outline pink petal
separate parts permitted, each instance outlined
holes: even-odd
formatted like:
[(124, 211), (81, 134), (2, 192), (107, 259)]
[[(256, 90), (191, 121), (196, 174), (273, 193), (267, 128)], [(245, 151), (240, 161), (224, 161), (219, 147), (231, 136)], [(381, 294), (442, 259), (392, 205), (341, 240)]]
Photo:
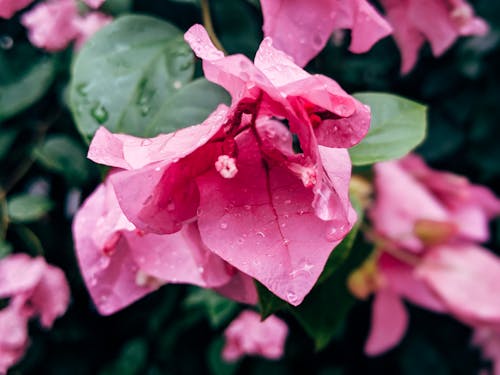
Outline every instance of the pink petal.
[(391, 349), (400, 342), (404, 335), (408, 326), (408, 315), (405, 307), (401, 300), (398, 296), (388, 289), (382, 289), (376, 294), (372, 309), (372, 313), (371, 328), (369, 336), (365, 345), (365, 354), (372, 356), (379, 355), (386, 351)]
[(42, 278), (34, 290), (31, 299), (31, 303), (39, 315), (42, 326), (49, 328), (52, 326), (55, 319), (63, 315), (66, 311), (69, 303), (70, 295), (70, 291), (68, 283), (62, 270), (56, 267), (47, 264), (47, 267)]
[(105, 1), (106, 0), (84, 0), (85, 3), (90, 7), (95, 9), (100, 7)]
[(457, 317), (467, 322), (500, 323), (500, 297), (497, 286), (500, 282), (500, 260), (491, 252), (483, 248), (471, 244), (467, 245), (457, 245), (438, 246), (424, 256), (423, 262), (418, 268), (418, 275), (443, 301)]
[(283, 354), (286, 337), (288, 333), (288, 327), (283, 321), (272, 315), (262, 322), (258, 313), (249, 310), (245, 310), (227, 327), (224, 333), (226, 341), (222, 354), (223, 359), (230, 362), (235, 361), (245, 355), (259, 355), (271, 359), (279, 359)]
[(0, 311), (0, 348), (10, 348), (12, 349), (24, 347), (28, 340), (28, 322), (29, 316), (21, 309), (10, 305)]
[(77, 17), (77, 10), (76, 3), (72, 0), (48, 0), (37, 5), (29, 11), (23, 14), (20, 22), (29, 30), (28, 37), (33, 45), (51, 52), (62, 50), (75, 38), (78, 32), (72, 21)]
[[(128, 243), (117, 228), (124, 227), (112, 223), (118, 220), (108, 220), (114, 216), (116, 211), (121, 212), (115, 197), (113, 201), (112, 187), (108, 184), (99, 186), (96, 190), (84, 203), (75, 216), (73, 224), (73, 234), (77, 256), (83, 277), (91, 296), (100, 313), (105, 315), (112, 314), (152, 291), (152, 287), (137, 285), (136, 279), (139, 268), (131, 256)], [(92, 235), (99, 226), (100, 231), (108, 233), (107, 241), (96, 242)], [(106, 238), (103, 234), (100, 238)], [(111, 190), (111, 194), (107, 191)]]
[(22, 293), (30, 293), (40, 281), (46, 269), (46, 264), (43, 258), (39, 257), (34, 259), (24, 254), (14, 254), (0, 260), (0, 298), (7, 298)]
[(236, 138), (240, 154), (237, 160), (239, 173), (232, 179), (224, 179), (213, 170), (197, 179), (200, 195), (199, 227), (203, 242), (213, 251), (229, 263), (250, 276), (257, 279), (274, 293), (294, 305), (298, 305), (316, 282), (332, 249), (338, 244), (340, 240), (329, 241), (327, 234), (342, 225), (348, 227), (349, 223), (330, 223), (318, 219), (311, 208), (312, 192), (304, 187), (301, 182), (286, 170), (272, 165), (264, 167), (261, 161), (261, 156), (256, 143), (247, 131)]
[(430, 192), (401, 167), (397, 162), (385, 162), (375, 164), (375, 182), (377, 199), (370, 212), (370, 217), (377, 232), (392, 240), (402, 244), (409, 249), (419, 252), (422, 248), (422, 244), (413, 234), (415, 223), (419, 220), (449, 221), (449, 216), (447, 211), (439, 201), (434, 198)]
[(97, 163), (124, 169), (139, 169), (147, 165), (161, 161), (167, 164), (178, 160), (186, 156), (204, 144), (220, 130), (227, 113), (227, 106), (221, 105), (201, 124), (184, 128), (172, 133), (160, 135), (154, 138), (140, 138), (123, 134), (113, 134), (103, 127), (98, 129), (89, 147), (88, 157)]
[(257, 304), (258, 300), (258, 296), (254, 280), (250, 277), (242, 272), (234, 269), (235, 274), (233, 275), (228, 283), (220, 287), (214, 288), (216, 291), (226, 297), (236, 301), (242, 303), (253, 305)]
[(201, 241), (198, 229), (196, 224), (189, 224), (177, 233), (168, 235), (158, 235), (150, 234), (138, 236), (134, 231), (126, 236), (133, 257), (140, 269), (150, 275), (168, 282), (179, 283), (188, 283), (204, 287), (219, 287), (229, 282), (231, 276), (224, 261), (205, 247)]
[(31, 3), (34, 1), (32, 0), (0, 0), (0, 18), (4, 18), (8, 19), (12, 17), (16, 12), (26, 7)]
[(368, 51), (375, 42), (390, 33), (391, 28), (375, 10), (375, 9), (364, 0), (351, 0), (347, 1), (321, 0), (312, 1), (302, 0), (293, 1), (277, 0), (261, 0), (264, 19), (264, 35), (272, 38), (277, 48), (292, 56), (299, 66), (304, 66), (323, 49), (333, 31), (344, 28), (352, 29), (352, 36), (351, 51), (358, 53)]
[(421, 279), (418, 278), (414, 268), (397, 260), (389, 255), (383, 253), (378, 262), (378, 267), (388, 288), (398, 295), (417, 305), (436, 312), (447, 312), (446, 306)]

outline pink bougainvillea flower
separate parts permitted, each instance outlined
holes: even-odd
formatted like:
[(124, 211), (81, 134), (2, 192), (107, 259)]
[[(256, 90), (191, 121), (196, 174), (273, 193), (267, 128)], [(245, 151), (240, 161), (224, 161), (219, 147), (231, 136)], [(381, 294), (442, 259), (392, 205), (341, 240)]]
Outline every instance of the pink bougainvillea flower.
[[(207, 78), (223, 86), (231, 93), (233, 102), (230, 108), (221, 105), (201, 124), (149, 139), (141, 139), (125, 135), (114, 135), (102, 128), (96, 133), (89, 151), (89, 158), (99, 163), (122, 169), (109, 178), (125, 216), (139, 231), (161, 235), (179, 233), (189, 224), (196, 223), (201, 240), (208, 250), (245, 274), (258, 280), (278, 296), (295, 305), (300, 303), (316, 282), (332, 250), (351, 229), (356, 217), (348, 196), (351, 163), (346, 148), (358, 142), (367, 133), (370, 117), (369, 109), (344, 92), (335, 82), (325, 76), (311, 76), (293, 63), (289, 57), (272, 47), (270, 38), (263, 42), (255, 60), (255, 65), (242, 55), (225, 56), (212, 45), (204, 28), (196, 24), (185, 36), (195, 52), (204, 59), (204, 68)], [(294, 151), (291, 131), (298, 135), (302, 152)], [(282, 123), (278, 119), (288, 119), (290, 130)]]
[(313, 1), (305, 0), (261, 0), (262, 9), (264, 18), (264, 35), (272, 38), (277, 48), (292, 56), (299, 66), (304, 66), (324, 48), (330, 36), (335, 30), (346, 29), (351, 29), (351, 41), (350, 50), (355, 53), (367, 52), (378, 40), (390, 34), (392, 29), (385, 19), (365, 0), (317, 0)]
[(79, 31), (78, 32), (76, 37), (75, 48), (80, 49), (88, 38), (90, 38), (93, 34), (106, 25), (112, 21), (112, 17), (108, 16), (103, 13), (97, 12), (92, 12), (82, 17), (78, 17), (73, 20), (75, 28)]
[(9, 303), (7, 307), (0, 311), (0, 373), (4, 373), (22, 358), (28, 345), (28, 321), (33, 317), (38, 316), (43, 327), (50, 328), (56, 319), (64, 314), (69, 303), (69, 287), (63, 272), (59, 268), (47, 264), (42, 257), (32, 258), (24, 254), (14, 254), (0, 260), (0, 298), (10, 298)]
[(12, 17), (16, 12), (26, 7), (34, 1), (32, 0), (0, 0), (0, 18), (4, 18), (8, 19)]
[(85, 3), (90, 7), (96, 9), (100, 7), (105, 1), (106, 0), (84, 0)]
[[(126, 216), (147, 231), (154, 229), (177, 233), (190, 222), (196, 219), (202, 241), (208, 249), (242, 272), (257, 279), (279, 296), (294, 304), (299, 304), (317, 280), (332, 249), (352, 227), (356, 217), (348, 198), (348, 183), (350, 175), (349, 157), (346, 150), (320, 147), (319, 152), (325, 163), (331, 189), (338, 199), (337, 209), (339, 220), (322, 220), (317, 217), (312, 206), (314, 194), (281, 160), (293, 155), (291, 136), (283, 125), (276, 121), (262, 121), (258, 125), (243, 124), (242, 131), (227, 145), (227, 141), (220, 141), (220, 131), (225, 119), (221, 114), (227, 111), (222, 106), (202, 124), (150, 139), (143, 139), (122, 135), (113, 135), (103, 129), (98, 131), (90, 147), (89, 156), (95, 161), (129, 169), (114, 174), (109, 178), (116, 190), (119, 202)], [(216, 166), (221, 160), (236, 171), (235, 175)], [(266, 148), (275, 143), (280, 147), (288, 146), (287, 150), (274, 149), (270, 151)], [(280, 157), (273, 160), (271, 151), (278, 153)], [(224, 154), (225, 150), (232, 151), (231, 156)]]
[(285, 322), (274, 316), (268, 317), (265, 321), (261, 321), (260, 315), (253, 311), (247, 310), (241, 313), (227, 328), (224, 333), (226, 342), (222, 352), (222, 356), (225, 361), (233, 362), (245, 355), (256, 355), (265, 357), (271, 359), (278, 359), (283, 356), (285, 342), (288, 332), (288, 328)]
[(492, 375), (500, 375), (500, 326), (495, 327), (480, 327), (475, 329), (473, 339), (473, 344), (481, 348), (483, 357), (488, 360), (492, 361), (493, 365), (493, 370)]
[[(73, 229), (77, 254), (84, 279), (91, 295), (100, 313), (107, 315), (113, 313), (149, 293), (165, 283), (188, 283), (205, 287), (222, 288), (221, 293), (239, 301), (249, 303), (256, 303), (256, 294), (248, 277), (233, 270), (218, 257), (207, 250), (201, 242), (196, 224), (189, 224), (176, 233), (168, 235), (147, 234), (137, 229), (123, 215), (111, 184), (107, 182), (98, 187), (94, 193), (87, 199), (75, 217)], [(225, 287), (231, 282), (232, 290), (226, 291)]]
[(375, 166), (375, 181), (377, 198), (370, 214), (376, 232), (386, 238), (416, 252), (420, 251), (427, 245), (445, 243), (454, 238), (459, 238), (464, 240), (481, 242), (488, 239), (488, 221), (500, 212), (500, 201), (486, 188), (469, 183), (465, 178), (450, 173), (431, 170), (417, 155), (410, 155), (398, 161), (379, 163)]
[(434, 56), (440, 56), (452, 45), (459, 36), (478, 35), (483, 35), (487, 33), (489, 28), (485, 21), (475, 15), (471, 6), (464, 0), (380, 0), (386, 12), (388, 20), (394, 28), (394, 37), (402, 55), (402, 72), (407, 73), (413, 68), (417, 60), (419, 51), (426, 40), (430, 42)]
[(74, 20), (77, 16), (77, 8), (75, 0), (48, 0), (37, 5), (27, 13), (23, 14), (21, 22), (29, 30), (28, 37), (32, 44), (40, 48), (53, 52), (64, 49), (77, 36), (78, 31), (74, 24)]

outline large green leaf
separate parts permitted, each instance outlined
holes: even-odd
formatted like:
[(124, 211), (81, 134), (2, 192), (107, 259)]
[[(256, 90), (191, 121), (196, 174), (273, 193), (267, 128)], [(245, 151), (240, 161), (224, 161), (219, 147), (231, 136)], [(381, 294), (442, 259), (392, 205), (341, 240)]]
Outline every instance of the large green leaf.
[(223, 103), (228, 104), (230, 101), (230, 96), (225, 90), (203, 78), (200, 78), (189, 83), (185, 86), (181, 88), (174, 94), (167, 98), (161, 109), (148, 125), (146, 130), (148, 134), (168, 133), (187, 126), (201, 123), (219, 104)]
[(88, 178), (90, 174), (90, 167), (91, 163), (86, 159), (86, 153), (80, 145), (68, 136), (62, 135), (52, 135), (46, 139), (43, 145), (42, 145), (34, 151), (37, 161), (46, 168), (52, 171), (63, 175), (70, 184), (80, 184), (85, 182)]
[(413, 101), (394, 95), (382, 93), (356, 93), (354, 96), (363, 103), (370, 106), (372, 114), (371, 127), (366, 137), (357, 145), (349, 150), (353, 165), (364, 165), (387, 160), (399, 158), (405, 155), (421, 143), (425, 137), (427, 124), (426, 113), (426, 107)]
[[(5, 79), (0, 79), (0, 121), (7, 119), (15, 115), (24, 110), (41, 98), (52, 83), (55, 73), (55, 63), (53, 58), (40, 58), (36, 59), (34, 64), (21, 73), (17, 74), (14, 71), (9, 77), (15, 77), (15, 81), (9, 80), (7, 83)], [(0, 69), (7, 69), (5, 60), (9, 56), (0, 55)]]
[(86, 139), (90, 139), (101, 124), (113, 132), (122, 132), (139, 136), (151, 136), (147, 132), (147, 124), (152, 121), (163, 106), (167, 98), (192, 79), (194, 67), (194, 58), (189, 46), (184, 42), (182, 32), (168, 23), (151, 17), (132, 15), (121, 17), (95, 34), (93, 38), (86, 43), (76, 60), (74, 65), (70, 90), (70, 103), (74, 118), (81, 133)]

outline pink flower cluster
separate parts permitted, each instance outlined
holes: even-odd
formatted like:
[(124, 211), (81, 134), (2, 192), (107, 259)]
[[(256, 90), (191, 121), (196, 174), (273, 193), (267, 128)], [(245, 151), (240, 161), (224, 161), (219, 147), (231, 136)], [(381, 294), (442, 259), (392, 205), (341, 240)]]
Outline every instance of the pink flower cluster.
[[(37, 5), (22, 15), (21, 22), (28, 30), (28, 37), (32, 44), (40, 48), (53, 52), (61, 50), (67, 47), (70, 42), (75, 41), (76, 48), (80, 48), (87, 39), (102, 27), (111, 22), (111, 17), (97, 11), (92, 11), (83, 16), (78, 15), (77, 0), (47, 0)], [(24, 8), (33, 2), (33, 0), (0, 0), (0, 18), (10, 18), (18, 11)], [(100, 7), (105, 0), (86, 0), (85, 3), (90, 7), (94, 9)]]
[(366, 52), (380, 39), (392, 33), (401, 51), (402, 57), (402, 73), (408, 73), (416, 63), (419, 51), (426, 40), (430, 41), (434, 55), (439, 56), (445, 52), (460, 35), (484, 35), (488, 30), (488, 26), (482, 19), (475, 16), (472, 7), (464, 0), (380, 0), (386, 14), (386, 19), (366, 0), (261, 0), (264, 17), (264, 34), (273, 38), (276, 46), (293, 57), (298, 65), (304, 66), (324, 48), (332, 32), (342, 29), (351, 29), (351, 40), (350, 51), (357, 53)]
[(8, 369), (20, 360), (24, 354), (29, 344), (28, 333), (28, 321), (34, 317), (38, 317), (42, 326), (49, 329), (56, 318), (64, 314), (69, 303), (69, 287), (63, 272), (59, 268), (48, 265), (42, 257), (31, 258), (24, 254), (15, 254), (0, 260), (0, 299), (9, 299), (8, 305), (0, 311), (0, 374), (6, 373)]
[[(488, 221), (500, 213), (500, 201), (486, 188), (472, 184), (463, 177), (449, 173), (432, 170), (417, 155), (410, 155), (398, 161), (380, 163), (375, 166), (376, 199), (369, 213), (375, 230), (372, 237), (377, 247), (377, 253), (351, 279), (351, 289), (360, 296), (375, 292), (371, 330), (365, 349), (368, 354), (375, 355), (384, 352), (398, 343), (406, 331), (409, 319), (402, 299), (436, 312), (446, 313), (480, 331), (493, 333), (500, 328), (500, 296), (496, 287), (500, 282), (500, 258), (476, 244), (489, 238)], [(496, 344), (483, 334), (478, 336), (477, 342), (488, 347)]]
[(110, 133), (104, 128), (98, 130), (90, 146), (89, 159), (115, 168), (105, 181), (85, 203), (76, 216), (73, 229), (77, 253), (84, 278), (99, 311), (104, 314), (113, 313), (164, 283), (189, 283), (213, 289), (239, 301), (256, 303), (256, 294), (252, 279), (256, 279), (279, 297), (294, 305), (300, 304), (316, 282), (332, 250), (352, 228), (357, 216), (348, 198), (351, 163), (346, 149), (358, 143), (369, 129), (370, 110), (347, 94), (332, 79), (319, 75), (310, 75), (293, 63), (289, 57), (273, 47), (271, 38), (263, 41), (253, 63), (243, 55), (225, 56), (213, 46), (204, 28), (195, 24), (184, 36), (202, 62), (206, 78), (228, 89), (232, 97), (231, 107), (220, 105), (203, 123), (149, 139)]
[(281, 358), (283, 354), (286, 337), (288, 333), (288, 327), (284, 322), (275, 316), (270, 316), (263, 321), (261, 321), (260, 315), (255, 312), (250, 310), (245, 310), (237, 318), (230, 323), (224, 333), (226, 342), (222, 352), (222, 356), (225, 361), (230, 362), (236, 361), (245, 355), (259, 355), (273, 360)]

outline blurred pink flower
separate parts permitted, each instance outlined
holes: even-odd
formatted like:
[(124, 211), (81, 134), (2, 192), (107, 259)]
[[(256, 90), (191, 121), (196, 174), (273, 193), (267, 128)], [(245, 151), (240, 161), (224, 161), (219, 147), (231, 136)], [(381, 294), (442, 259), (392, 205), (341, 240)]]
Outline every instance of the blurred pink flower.
[(398, 161), (379, 163), (375, 167), (376, 200), (369, 214), (375, 230), (374, 239), (378, 247), (379, 255), (376, 261), (377, 274), (380, 280), (377, 287), (372, 316), (372, 327), (364, 350), (371, 355), (377, 355), (391, 348), (400, 341), (406, 330), (408, 319), (402, 299), (436, 312), (447, 313), (459, 320), (474, 327), (500, 323), (500, 298), (494, 286), (500, 284), (500, 259), (488, 250), (473, 244), (489, 239), (488, 220), (500, 213), (500, 201), (486, 188), (471, 184), (463, 177), (430, 169), (417, 155), (410, 155)]
[(82, 206), (75, 217), (73, 228), (76, 250), (82, 274), (88, 289), (100, 313), (106, 315), (111, 314), (123, 308), (166, 283), (188, 283), (204, 287), (214, 288), (230, 298), (243, 302), (252, 304), (256, 302), (256, 291), (251, 279), (233, 269), (217, 256), (208, 251), (201, 241), (196, 223), (188, 224), (177, 233), (166, 235), (148, 234), (136, 229), (134, 225), (127, 220), (120, 208), (112, 186), (108, 180), (100, 185)]
[(350, 50), (355, 53), (367, 52), (378, 40), (390, 34), (392, 29), (385, 19), (365, 0), (299, 0), (295, 1), (283, 0), (261, 0), (262, 9), (264, 18), (264, 33), (266, 37), (271, 37), (276, 47), (290, 55), (299, 66), (304, 66), (324, 48), (331, 34), (336, 30), (351, 29), (351, 41)]
[(285, 342), (288, 331), (287, 325), (281, 320), (275, 316), (271, 316), (262, 321), (259, 314), (253, 311), (247, 310), (241, 313), (227, 328), (224, 333), (226, 342), (222, 352), (222, 356), (225, 361), (232, 362), (237, 360), (246, 355), (256, 355), (265, 357), (271, 359), (278, 359), (283, 356)]
[(412, 154), (400, 160), (375, 164), (376, 200), (370, 212), (370, 217), (377, 233), (404, 248), (419, 253), (425, 246), (448, 242), (453, 239), (480, 242), (486, 241), (489, 236), (488, 220), (500, 213), (500, 201), (486, 188), (472, 184), (465, 178), (451, 173), (431, 170), (419, 156)]
[(77, 36), (78, 32), (74, 24), (74, 20), (77, 16), (77, 7), (74, 0), (48, 0), (37, 5), (22, 16), (21, 23), (29, 30), (28, 35), (29, 39), (33, 45), (51, 52), (62, 50)]
[(388, 20), (394, 28), (394, 37), (402, 55), (402, 72), (407, 73), (413, 68), (418, 58), (418, 54), (425, 41), (429, 40), (434, 56), (440, 56), (452, 45), (459, 36), (478, 35), (484, 35), (490, 29), (484, 20), (475, 16), (473, 8), (464, 0), (380, 0), (386, 12)]
[(69, 303), (70, 294), (69, 287), (63, 272), (59, 268), (47, 264), (42, 257), (32, 258), (24, 254), (14, 254), (0, 260), (0, 298), (10, 298), (9, 303), (7, 307), (0, 311), (0, 373), (5, 373), (9, 368), (20, 360), (28, 346), (28, 320), (38, 315), (42, 327), (49, 328), (53, 325), (54, 320), (64, 314)]
[(481, 348), (483, 356), (486, 359), (492, 361), (493, 367), (492, 375), (500, 375), (500, 326), (494, 327), (481, 327), (475, 329), (473, 339), (473, 343)]
[(76, 38), (75, 47), (76, 49), (80, 49), (88, 38), (92, 36), (96, 32), (103, 27), (112, 21), (112, 17), (108, 16), (103, 13), (97, 12), (92, 12), (87, 14), (83, 17), (76, 17), (73, 22), (75, 27), (78, 31)]
[(0, 18), (6, 18), (6, 19), (10, 18), (18, 11), (26, 7), (34, 1), (32, 0), (0, 0)]

